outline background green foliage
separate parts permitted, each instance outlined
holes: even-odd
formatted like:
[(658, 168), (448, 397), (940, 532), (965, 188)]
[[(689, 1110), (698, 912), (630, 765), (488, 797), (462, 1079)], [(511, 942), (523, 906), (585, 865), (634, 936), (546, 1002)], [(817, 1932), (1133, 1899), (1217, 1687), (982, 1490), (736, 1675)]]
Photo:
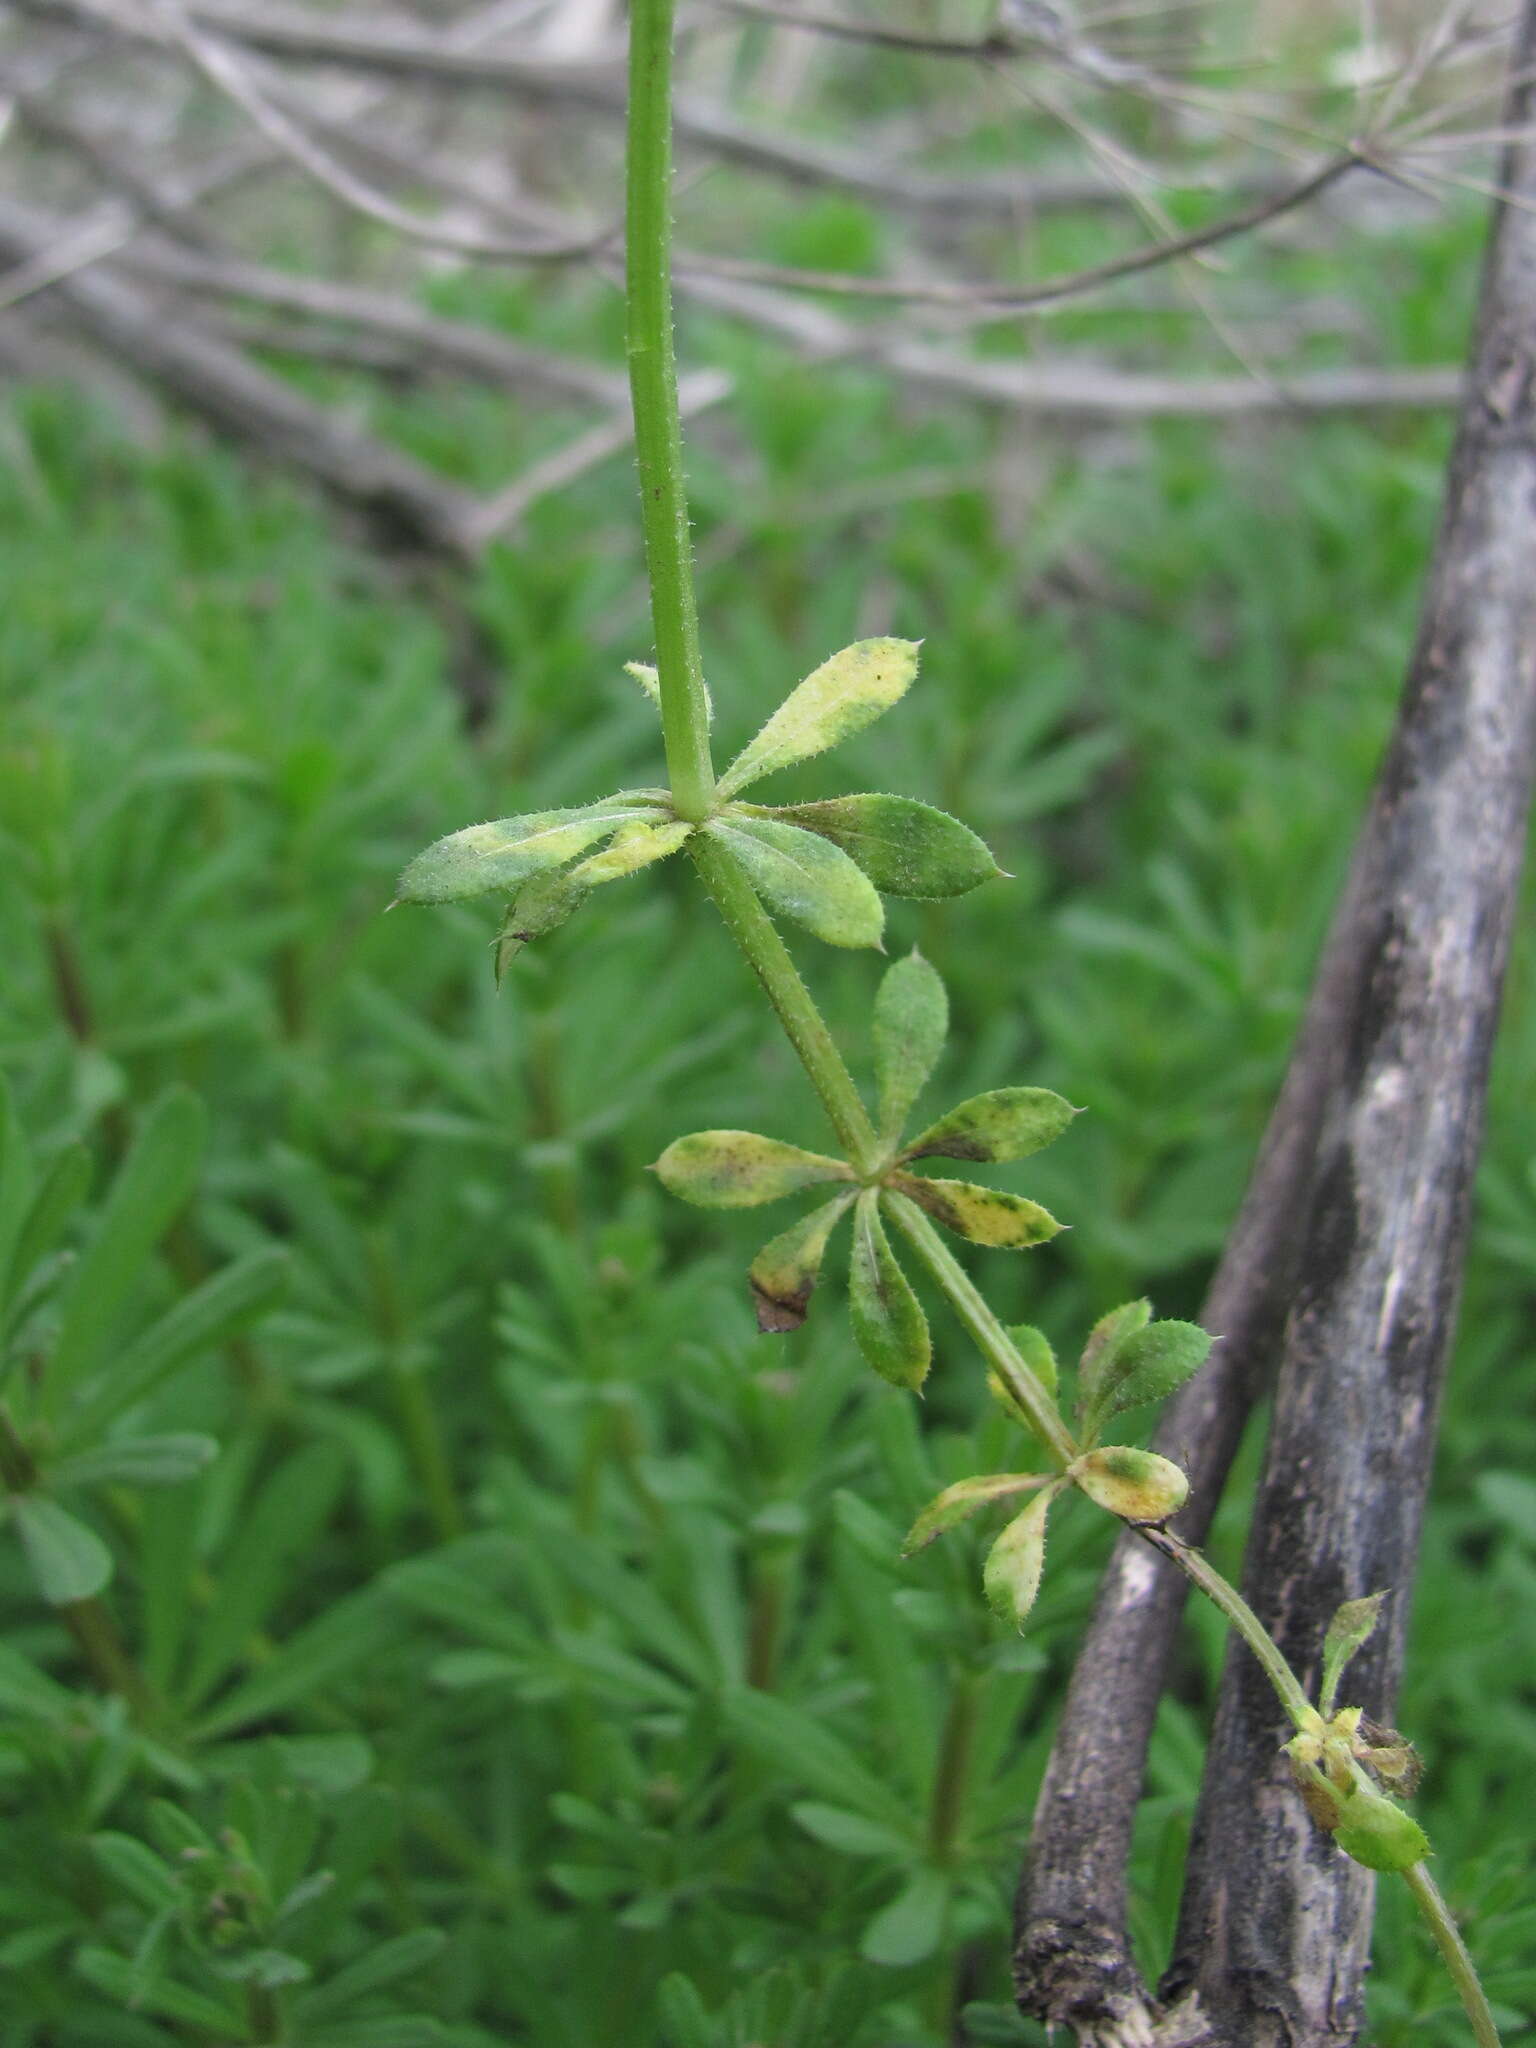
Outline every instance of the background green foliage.
[[(153, 1492), (108, 1477), (67, 1497), (116, 1565), (106, 1597), (161, 1704), (143, 1728), (85, 1682), (76, 1650), (0, 1531), (0, 2038), (10, 2048), (293, 2040), (317, 2048), (532, 2042), (540, 2048), (919, 2048), (1039, 2039), (1007, 2007), (1010, 1882), (1107, 1531), (1069, 1504), (1052, 1522), (1052, 1568), (1024, 1639), (987, 1617), (976, 1584), (987, 1521), (901, 1564), (901, 1533), (938, 1487), (1014, 1455), (954, 1327), (936, 1321), (937, 1364), (921, 1407), (860, 1367), (839, 1313), (784, 1339), (755, 1337), (742, 1275), (761, 1223), (671, 1204), (644, 1169), (679, 1132), (725, 1124), (823, 1143), (817, 1108), (681, 862), (601, 895), (492, 991), (488, 914), (383, 910), (402, 860), (445, 829), (655, 779), (655, 716), (620, 664), (650, 651), (627, 476), (617, 470), (544, 507), (456, 604), (349, 547), (317, 507), (182, 433), (148, 453), (60, 394), (30, 391), (6, 422), (0, 573), (0, 1050), (37, 1163), (84, 1139), (94, 1190), (65, 1241), (87, 1250), (123, 1154), (168, 1088), (195, 1090), (211, 1119), (194, 1192), (119, 1306), (124, 1340), (231, 1262), (283, 1247), (288, 1282), (264, 1319), (198, 1355), (113, 1430), (216, 1438), (206, 1470)], [(1444, 422), (1158, 433), (1019, 449), (1027, 508), (984, 488), (995, 424), (920, 408), (867, 376), (807, 373), (722, 332), (740, 401), (693, 458), (708, 656), (724, 759), (815, 660), (865, 632), (926, 636), (923, 679), (904, 706), (796, 790), (905, 789), (976, 824), (1015, 878), (946, 906), (889, 905), (892, 952), (917, 940), (946, 976), (956, 1016), (941, 1099), (1024, 1079), (1090, 1110), (1049, 1154), (1000, 1173), (1077, 1227), (986, 1280), (1000, 1312), (1069, 1343), (1105, 1302), (1148, 1291), (1162, 1316), (1193, 1316), (1258, 1138), (1402, 672), (1438, 499)], [(1516, 1808), (1536, 1755), (1536, 1713), (1511, 1676), (1535, 1668), (1536, 987), (1528, 948), (1516, 960), (1401, 1719), (1427, 1755), (1422, 1813), (1493, 1996), (1515, 2025), (1536, 1999)], [(1134, 1875), (1138, 1940), (1153, 1969), (1169, 1936), (1220, 1641), (1214, 1615), (1196, 1615), (1156, 1737)], [(1459, 353), (1477, 234), (1463, 221), (1391, 245), (1380, 323), (1408, 357)], [(1385, 1899), (1371, 2037), (1384, 2048), (1460, 2040), (1450, 1989), (1396, 1886)], [(389, 401), (389, 426), (440, 457), (500, 474), (539, 430), (479, 395)], [(802, 209), (792, 259), (857, 265), (873, 228), (847, 207)], [(816, 948), (809, 967), (839, 1027), (866, 1014), (875, 966)], [(37, 1376), (70, 1299), (67, 1273), (18, 1323), (14, 1386)], [(489, 285), (480, 304), (547, 340), (574, 331), (570, 305)], [(454, 686), (490, 686), (489, 725), (466, 738)], [(1247, 1499), (1238, 1489), (1213, 1548), (1235, 1569)]]

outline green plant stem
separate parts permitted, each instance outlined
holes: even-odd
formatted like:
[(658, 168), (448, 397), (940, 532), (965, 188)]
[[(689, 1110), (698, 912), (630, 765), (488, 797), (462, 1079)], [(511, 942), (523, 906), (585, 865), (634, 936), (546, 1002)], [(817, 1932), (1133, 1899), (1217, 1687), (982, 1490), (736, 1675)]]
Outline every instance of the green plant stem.
[(1294, 1725), (1299, 1729), (1317, 1722), (1316, 1710), (1272, 1637), (1238, 1591), (1197, 1551), (1165, 1529), (1135, 1526), (1160, 1553), (1168, 1557), (1218, 1609), (1256, 1657)]
[(1017, 1350), (1008, 1334), (926, 1215), (904, 1196), (891, 1195), (886, 1206), (986, 1358), (1029, 1419), (1029, 1424), (1060, 1470), (1066, 1468), (1079, 1454), (1079, 1446), (1066, 1428), (1055, 1405)]
[(62, 1605), (56, 1610), (74, 1638), (88, 1667), (103, 1689), (118, 1694), (126, 1702), (136, 1722), (147, 1725), (163, 1718), (162, 1702), (140, 1670), (123, 1641), (113, 1617), (101, 1600), (95, 1596)]
[(1479, 2048), (1500, 2048), (1500, 2035), (1471, 1956), (1450, 1911), (1424, 1863), (1417, 1863), (1401, 1874), (1416, 1901), (1459, 1992)]
[(733, 936), (760, 981), (857, 1172), (872, 1170), (878, 1156), (878, 1140), (863, 1102), (812, 995), (803, 982), (783, 940), (743, 873), (706, 835), (696, 835), (689, 843), (698, 871)]
[(674, 0), (632, 0), (631, 13), (626, 181), (626, 293), (627, 343), (646, 563), (650, 588), (663, 731), (673, 802), (679, 817), (696, 822), (710, 814), (714, 781), (693, 576), (674, 350), (670, 274), (671, 228), (671, 95)]
[(938, 1748), (929, 1811), (929, 1848), (935, 1860), (943, 1864), (952, 1856), (963, 1815), (977, 1721), (979, 1682), (973, 1674), (957, 1677), (949, 1701)]

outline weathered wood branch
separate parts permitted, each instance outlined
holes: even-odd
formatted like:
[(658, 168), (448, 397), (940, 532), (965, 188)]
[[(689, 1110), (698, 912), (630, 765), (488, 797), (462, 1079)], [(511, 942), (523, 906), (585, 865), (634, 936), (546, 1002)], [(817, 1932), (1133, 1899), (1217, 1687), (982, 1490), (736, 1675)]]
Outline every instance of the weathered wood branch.
[[(1159, 1432), (1164, 1449), (1187, 1455), (1197, 1482), (1186, 1535), (1204, 1525), (1290, 1293), (1275, 1413), (1245, 1575), (1245, 1591), (1298, 1669), (1315, 1681), (1325, 1623), (1338, 1601), (1385, 1585), (1398, 1589), (1388, 1626), (1352, 1670), (1351, 1695), (1385, 1721), (1395, 1698), (1442, 1377), (1453, 1324), (1486, 1081), (1536, 763), (1536, 326), (1536, 151), (1524, 142), (1510, 150), (1485, 278), (1474, 363), (1409, 682), (1280, 1104), (1206, 1314), (1230, 1338), (1201, 1401), (1197, 1381)], [(1128, 1539), (1118, 1548), (1083, 1652), (1041, 1800), (1020, 1909), (1019, 1990), (1024, 2010), (1075, 2026), (1083, 2038), (1219, 2048), (1342, 2048), (1356, 2040), (1372, 1903), (1371, 1880), (1311, 1827), (1276, 1753), (1286, 1729), (1266, 1684), (1241, 1645), (1230, 1651), (1196, 1830), (1176, 1956), (1157, 2005), (1129, 1960), (1124, 1890), (1132, 1811), (1182, 1591)], [(1508, 125), (1518, 133), (1530, 118), (1536, 0), (1526, 0)]]
[[(167, 318), (163, 304), (99, 265), (55, 281), (48, 290), (69, 308), (76, 324), (119, 363), (150, 377), (203, 417), (340, 495), (393, 537), (462, 559), (468, 552), (464, 536), (476, 500), (402, 453), (364, 435), (250, 361), (228, 343)], [(51, 230), (26, 207), (0, 199), (0, 256), (16, 264), (32, 261), (51, 246)]]
[[(1454, 1324), (1489, 1062), (1517, 894), (1536, 752), (1536, 145), (1524, 139), (1508, 150), (1485, 276), (1474, 362), (1404, 705), (1365, 830), (1376, 851), (1363, 880), (1365, 1000), (1324, 1114), (1317, 1178), (1245, 1573), (1245, 1590), (1296, 1668), (1315, 1678), (1326, 1620), (1340, 1600), (1385, 1587), (1394, 1591), (1386, 1624), (1350, 1671), (1349, 1696), (1380, 1722), (1393, 1719), (1443, 1376)], [(1314, 1831), (1277, 1771), (1275, 1709), (1247, 1659), (1229, 1658), (1196, 1823), (1189, 1884), (1168, 1990), (1197, 2000), (1224, 2037), (1260, 2048), (1329, 2048), (1355, 2040), (1372, 1913), (1372, 1880)], [(1536, 58), (1536, 0), (1526, 0), (1515, 63), (1522, 74)], [(1525, 130), (1536, 98), (1528, 82), (1511, 95), (1509, 129)]]

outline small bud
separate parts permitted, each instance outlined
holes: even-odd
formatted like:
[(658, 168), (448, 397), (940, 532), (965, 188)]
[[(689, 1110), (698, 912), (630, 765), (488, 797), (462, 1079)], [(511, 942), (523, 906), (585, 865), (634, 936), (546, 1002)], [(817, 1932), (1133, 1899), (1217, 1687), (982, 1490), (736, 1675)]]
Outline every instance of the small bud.
[(1084, 1455), (1069, 1468), (1067, 1477), (1101, 1507), (1124, 1520), (1136, 1523), (1163, 1522), (1183, 1507), (1189, 1493), (1188, 1479), (1177, 1465), (1155, 1453), (1127, 1446), (1108, 1446)]
[(1380, 1793), (1360, 1788), (1345, 1802), (1343, 1817), (1334, 1832), (1335, 1842), (1351, 1859), (1374, 1871), (1399, 1872), (1410, 1869), (1430, 1852), (1428, 1839), (1412, 1816)]

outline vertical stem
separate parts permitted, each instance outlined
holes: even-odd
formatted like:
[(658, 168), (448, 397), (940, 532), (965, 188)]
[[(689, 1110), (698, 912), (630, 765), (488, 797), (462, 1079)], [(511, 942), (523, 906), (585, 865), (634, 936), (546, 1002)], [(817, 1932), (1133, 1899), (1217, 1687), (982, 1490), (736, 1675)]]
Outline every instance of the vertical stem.
[(1402, 1873), (1404, 1880), (1416, 1901), (1459, 1992), (1479, 2048), (1500, 2048), (1500, 2035), (1471, 1958), (1450, 1911), (1424, 1863), (1420, 1862)]
[(671, 112), (673, 0), (631, 0), (626, 200), (626, 290), (627, 342), (646, 562), (649, 579), (665, 748), (674, 805), (680, 817), (697, 822), (709, 813), (714, 785), (693, 576), (674, 350), (670, 274), (671, 224)]
[(700, 834), (688, 843), (699, 872), (730, 931), (760, 981), (856, 1169), (863, 1171), (872, 1167), (878, 1149), (876, 1135), (863, 1102), (812, 995), (803, 982), (778, 931), (742, 872), (706, 835)]
[(996, 1371), (1029, 1419), (1030, 1427), (1062, 1470), (1079, 1455), (1079, 1447), (1066, 1428), (1055, 1405), (1020, 1354), (1006, 1330), (922, 1210), (903, 1196), (890, 1196), (887, 1209), (920, 1256), (991, 1367)]
[(110, 1612), (98, 1597), (63, 1604), (56, 1610), (74, 1638), (90, 1670), (104, 1689), (118, 1694), (127, 1702), (135, 1721), (142, 1725), (162, 1718), (162, 1704), (125, 1645)]
[(955, 1682), (941, 1733), (930, 1802), (929, 1823), (929, 1847), (936, 1861), (945, 1862), (951, 1856), (964, 1809), (977, 1717), (979, 1682), (974, 1674), (961, 1675)]

